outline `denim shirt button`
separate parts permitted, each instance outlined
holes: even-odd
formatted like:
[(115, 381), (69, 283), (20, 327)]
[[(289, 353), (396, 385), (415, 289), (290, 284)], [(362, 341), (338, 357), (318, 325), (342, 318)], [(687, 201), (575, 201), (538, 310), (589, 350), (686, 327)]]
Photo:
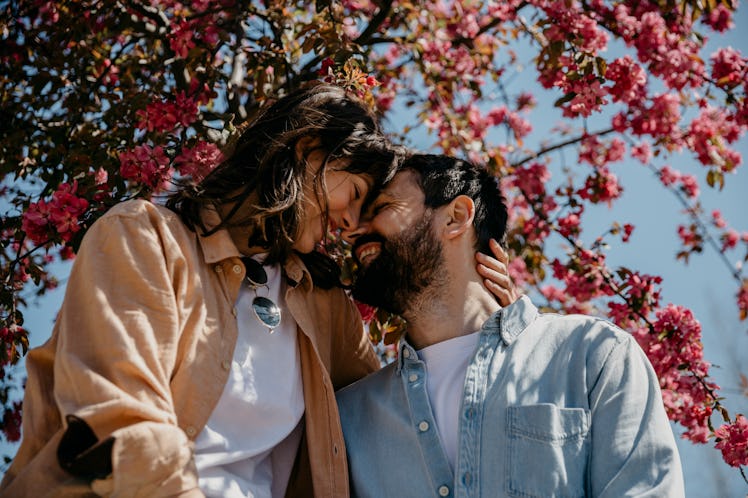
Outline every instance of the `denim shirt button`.
[(410, 382), (414, 382), (418, 380), (418, 375), (414, 373), (413, 373), (409, 375), (409, 380)]
[(429, 429), (429, 425), (427, 421), (421, 421), (418, 426), (418, 427), (421, 432), (425, 432)]
[(406, 349), (403, 351), (403, 355), (405, 358), (409, 358), (410, 356), (410, 351)]
[(448, 486), (444, 485), (443, 485), (438, 488), (438, 494), (443, 497), (444, 497), (448, 496), (450, 491)]
[(467, 419), (471, 419), (474, 417), (475, 413), (475, 409), (471, 407), (465, 411), (465, 418)]

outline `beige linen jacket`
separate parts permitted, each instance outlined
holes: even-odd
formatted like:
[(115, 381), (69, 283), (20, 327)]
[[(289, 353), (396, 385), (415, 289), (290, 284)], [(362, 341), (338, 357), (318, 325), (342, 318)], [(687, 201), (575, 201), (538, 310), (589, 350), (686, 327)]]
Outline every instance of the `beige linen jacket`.
[[(92, 226), (84, 239), (68, 282), (65, 297), (50, 340), (26, 356), (28, 379), (25, 392), (22, 444), (0, 487), (0, 495), (18, 497), (103, 495), (121, 497), (201, 496), (193, 455), (193, 443), (214, 409), (225, 385), (238, 333), (234, 306), (245, 271), (238, 250), (225, 230), (204, 238), (187, 228), (174, 212), (146, 201), (138, 200), (118, 204)], [(285, 302), (297, 323), (305, 404), (305, 434), (287, 495), (329, 497), (348, 497), (349, 490), (346, 456), (334, 391), (377, 369), (379, 364), (363, 330), (358, 311), (342, 289), (322, 290), (313, 286), (309, 273), (298, 258), (293, 255), (284, 267), (288, 285)], [(56, 451), (66, 427), (65, 417), (72, 414), (86, 421), (100, 441), (113, 436), (111, 476), (89, 483), (68, 474), (59, 466)], [(204, 219), (215, 225), (218, 215), (209, 211)]]

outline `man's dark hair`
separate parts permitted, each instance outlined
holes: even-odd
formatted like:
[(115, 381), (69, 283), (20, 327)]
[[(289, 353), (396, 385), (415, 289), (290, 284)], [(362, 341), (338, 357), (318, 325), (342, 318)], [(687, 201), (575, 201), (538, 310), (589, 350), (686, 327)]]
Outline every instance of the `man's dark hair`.
[(475, 206), (474, 226), (477, 238), (475, 250), (491, 255), (489, 240), (494, 237), (503, 247), (507, 220), (507, 210), (496, 176), (483, 167), (477, 166), (467, 161), (443, 155), (414, 154), (403, 161), (400, 171), (411, 170), (417, 173), (418, 183), (425, 195), (424, 204), (430, 208), (436, 208), (447, 204), (460, 195), (466, 195), (473, 199)]
[[(354, 174), (366, 173), (374, 179), (374, 192), (394, 174), (398, 154), (381, 131), (377, 118), (368, 106), (336, 86), (320, 84), (295, 91), (272, 104), (247, 127), (235, 141), (233, 151), (201, 181), (183, 184), (167, 201), (166, 206), (178, 213), (187, 226), (208, 235), (225, 226), (252, 226), (254, 233), (248, 244), (266, 248), (268, 252), (267, 263), (283, 262), (290, 253), (302, 221), (304, 181), (308, 181), (306, 157), (317, 149), (324, 154), (323, 164), (312, 180), (321, 207), (326, 210), (323, 174), (327, 163), (339, 159), (349, 160), (346, 171)], [(219, 226), (207, 230), (200, 213), (207, 206), (218, 206), (234, 202), (234, 208)], [(239, 207), (256, 191), (257, 197), (251, 213), (240, 212)], [(304, 150), (302, 159), (297, 158), (296, 145), (307, 137), (315, 145)]]

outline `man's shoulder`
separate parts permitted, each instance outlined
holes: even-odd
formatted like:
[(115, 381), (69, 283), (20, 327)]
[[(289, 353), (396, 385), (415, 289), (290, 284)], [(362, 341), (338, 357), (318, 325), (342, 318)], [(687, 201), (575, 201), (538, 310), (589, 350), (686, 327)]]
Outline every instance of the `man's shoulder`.
[(381, 395), (391, 388), (392, 383), (398, 378), (397, 367), (397, 360), (357, 381), (343, 388), (336, 392), (336, 396), (341, 412), (349, 407), (353, 407), (364, 402), (368, 399), (379, 399)]
[(590, 360), (604, 358), (621, 343), (636, 342), (631, 334), (605, 319), (593, 316), (578, 314), (561, 314), (544, 312), (538, 314), (536, 318), (519, 337), (519, 342), (535, 343), (534, 351), (538, 352), (537, 348), (547, 349), (549, 354), (556, 356), (560, 351), (569, 351), (569, 354), (583, 356)]

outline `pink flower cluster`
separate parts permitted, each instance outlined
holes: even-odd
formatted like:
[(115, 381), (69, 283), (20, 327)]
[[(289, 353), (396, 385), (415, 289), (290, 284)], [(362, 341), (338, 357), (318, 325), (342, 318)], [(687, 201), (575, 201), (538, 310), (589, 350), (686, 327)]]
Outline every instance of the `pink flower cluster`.
[(606, 281), (603, 274), (600, 270), (605, 264), (605, 256), (583, 248), (576, 253), (577, 257), (571, 259), (565, 264), (558, 259), (553, 260), (551, 264), (554, 278), (562, 281), (565, 285), (564, 293), (579, 302), (586, 302), (602, 296), (608, 296), (613, 295), (614, 291)]
[(733, 88), (741, 84), (746, 82), (746, 73), (748, 64), (738, 51), (730, 47), (718, 49), (711, 57), (712, 69), (712, 77), (719, 86), (727, 88)]
[(688, 309), (670, 304), (664, 308), (656, 311), (652, 329), (643, 328), (633, 334), (652, 363), (663, 390), (663, 399), (670, 418), (677, 421), (687, 429), (683, 436), (695, 442), (706, 442), (709, 435), (708, 419), (714, 399), (713, 394), (719, 387), (704, 380), (708, 375), (710, 364), (703, 359), (703, 347), (701, 341), (701, 326)]
[(605, 74), (606, 78), (614, 83), (608, 90), (614, 102), (623, 102), (628, 104), (632, 104), (642, 100), (646, 95), (646, 90), (647, 78), (645, 70), (628, 55), (621, 58), (617, 59), (610, 63)]
[(658, 173), (662, 184), (667, 187), (677, 187), (688, 197), (693, 199), (699, 196), (699, 187), (696, 178), (692, 175), (684, 174), (666, 165), (661, 168)]
[(31, 203), (23, 214), (22, 228), (29, 240), (38, 245), (44, 244), (52, 240), (61, 240), (67, 242), (71, 241), (74, 234), (80, 230), (80, 217), (86, 213), (89, 204), (86, 199), (76, 196), (77, 182), (65, 183), (60, 185), (49, 201), (41, 200), (35, 203)]
[(174, 165), (180, 173), (185, 176), (190, 176), (194, 181), (199, 181), (203, 178), (216, 166), (224, 159), (219, 148), (215, 144), (200, 140), (192, 147), (184, 147), (181, 152), (174, 160)]
[(138, 118), (138, 128), (158, 132), (167, 132), (172, 130), (178, 126), (187, 127), (191, 125), (197, 118), (198, 114), (198, 104), (195, 99), (186, 95), (184, 91), (178, 91), (173, 99), (163, 101), (159, 100), (148, 104), (145, 110), (139, 110), (136, 114)]
[(136, 146), (131, 150), (122, 152), (119, 157), (120, 163), (120, 174), (123, 179), (130, 180), (144, 185), (155, 191), (161, 190), (167, 181), (171, 179), (171, 172), (169, 168), (169, 159), (161, 146), (152, 147), (147, 144)]
[(730, 465), (736, 467), (748, 465), (748, 420), (742, 414), (738, 414), (732, 424), (725, 424), (714, 431), (717, 441), (715, 447), (722, 452), (724, 460)]
[(740, 153), (726, 146), (737, 141), (741, 134), (741, 127), (727, 116), (723, 110), (707, 106), (701, 110), (700, 114), (690, 124), (686, 142), (691, 150), (695, 152), (700, 162), (705, 165), (715, 165), (725, 172), (731, 171), (742, 162)]

